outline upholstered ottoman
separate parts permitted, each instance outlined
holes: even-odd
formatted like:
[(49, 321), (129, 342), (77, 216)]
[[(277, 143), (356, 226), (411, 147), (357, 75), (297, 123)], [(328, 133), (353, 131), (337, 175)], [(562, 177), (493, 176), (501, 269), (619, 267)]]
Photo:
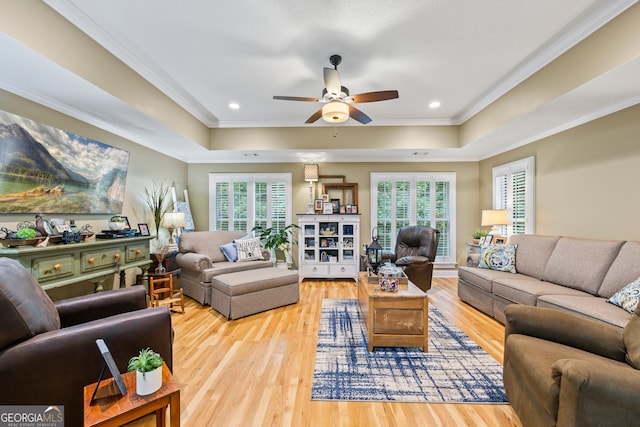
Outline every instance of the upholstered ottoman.
[(299, 281), (298, 270), (286, 270), (278, 268), (262, 268), (258, 269), (223, 274), (212, 278), (212, 288), (211, 307), (229, 319), (235, 319), (271, 309), (295, 303), (299, 300)]

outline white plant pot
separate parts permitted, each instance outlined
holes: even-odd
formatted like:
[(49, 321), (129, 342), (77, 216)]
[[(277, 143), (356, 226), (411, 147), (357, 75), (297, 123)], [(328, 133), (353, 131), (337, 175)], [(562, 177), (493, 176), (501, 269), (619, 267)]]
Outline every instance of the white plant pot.
[(108, 222), (108, 225), (109, 229), (115, 231), (120, 230), (124, 230), (126, 223), (122, 222)]
[(148, 395), (153, 393), (160, 389), (162, 385), (162, 367), (158, 367), (152, 371), (146, 372), (143, 378), (143, 373), (139, 371), (136, 371), (136, 394), (143, 396)]

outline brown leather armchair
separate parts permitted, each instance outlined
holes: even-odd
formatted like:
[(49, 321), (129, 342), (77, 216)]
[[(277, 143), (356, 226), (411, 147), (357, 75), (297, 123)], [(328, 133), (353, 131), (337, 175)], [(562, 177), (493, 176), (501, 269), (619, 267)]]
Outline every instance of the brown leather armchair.
[(640, 319), (638, 309), (622, 332), (616, 327), (553, 309), (519, 305), (510, 305), (505, 308), (506, 321), (504, 355), (504, 385), (507, 396), (524, 427), (552, 426), (573, 427), (637, 426), (640, 418)]
[(19, 262), (6, 258), (0, 258), (0, 402), (4, 405), (64, 405), (65, 426), (83, 426), (83, 387), (97, 381), (104, 363), (95, 341), (100, 338), (105, 341), (121, 373), (126, 372), (128, 359), (144, 348), (149, 347), (161, 354), (170, 369), (172, 368), (172, 338), (171, 317), (167, 307), (146, 309), (146, 290), (140, 286), (73, 298), (53, 303), (30, 273)]
[(395, 249), (395, 253), (383, 253), (383, 260), (388, 260), (403, 268), (405, 273), (410, 281), (425, 292), (431, 288), (433, 269), (433, 262), (435, 259), (439, 240), (440, 232), (432, 227), (422, 226), (408, 226), (401, 229), (397, 236)]

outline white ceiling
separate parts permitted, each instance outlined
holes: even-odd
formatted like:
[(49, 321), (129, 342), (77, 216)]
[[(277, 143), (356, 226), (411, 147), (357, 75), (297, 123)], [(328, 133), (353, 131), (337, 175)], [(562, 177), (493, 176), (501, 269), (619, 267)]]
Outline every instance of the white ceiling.
[[(329, 67), (329, 55), (340, 54), (344, 60), (338, 68), (342, 82), (352, 94), (397, 88), (400, 99), (357, 105), (374, 120), (366, 126), (437, 125), (459, 125), (637, 1), (625, 0), (537, 0), (522, 1), (404, 0), (398, 3), (385, 0), (246, 0), (224, 1), (190, 0), (44, 0), (50, 6), (209, 127), (334, 127), (320, 120), (311, 126), (303, 122), (321, 106), (313, 103), (272, 100), (273, 95), (321, 97), (323, 67)], [(0, 71), (1, 87), (152, 148), (189, 162), (253, 162), (298, 161), (316, 156), (325, 161), (433, 161), (481, 159), (640, 102), (640, 60), (633, 61), (594, 80), (464, 148), (431, 150), (427, 156), (413, 156), (412, 150), (338, 150), (329, 146), (317, 154), (299, 150), (275, 150), (250, 153), (239, 151), (208, 151), (4, 34), (0, 36), (0, 54), (15, 58)], [(431, 110), (428, 104), (436, 99), (443, 105)], [(351, 119), (340, 126), (364, 126)], [(231, 101), (241, 105), (238, 110), (228, 108)]]

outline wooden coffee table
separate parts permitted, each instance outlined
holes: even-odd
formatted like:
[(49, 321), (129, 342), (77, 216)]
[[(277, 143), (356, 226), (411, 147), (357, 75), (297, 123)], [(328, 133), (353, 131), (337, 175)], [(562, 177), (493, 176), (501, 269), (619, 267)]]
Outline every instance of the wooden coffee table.
[(368, 283), (366, 272), (360, 272), (358, 283), (358, 304), (361, 316), (366, 330), (368, 342), (368, 350), (372, 352), (374, 347), (420, 347), (424, 352), (428, 352), (428, 299), (426, 293), (421, 290), (409, 281), (408, 285), (399, 285), (399, 291), (394, 293), (380, 291), (377, 283), (373, 284)]

